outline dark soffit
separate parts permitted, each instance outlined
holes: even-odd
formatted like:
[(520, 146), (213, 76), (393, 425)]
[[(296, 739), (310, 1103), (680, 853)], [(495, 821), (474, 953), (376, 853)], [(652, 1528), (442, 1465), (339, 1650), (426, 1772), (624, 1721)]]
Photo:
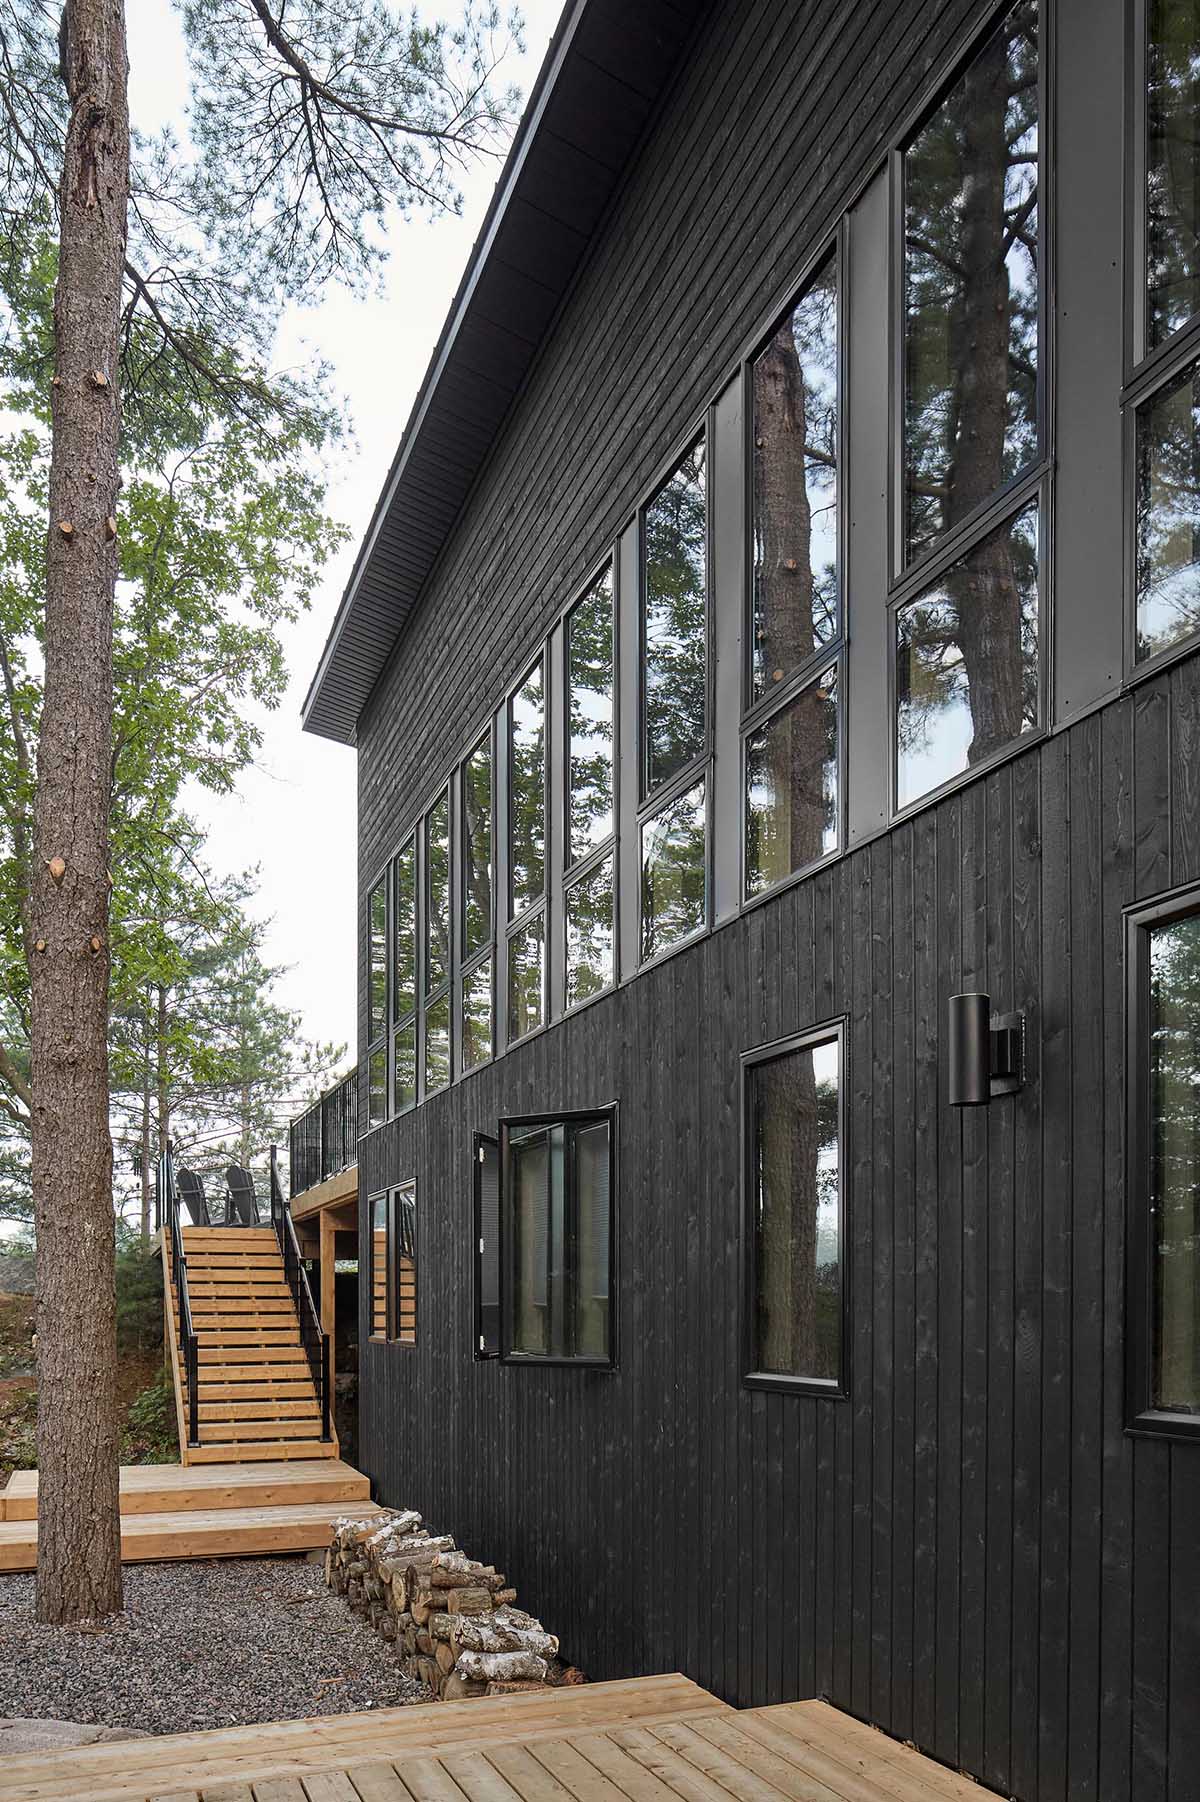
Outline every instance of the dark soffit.
[(707, 0), (571, 0), (559, 21), (362, 544), (303, 707), (304, 730), (343, 742), (354, 742), (358, 719), (403, 632), (409, 616), (543, 343)]

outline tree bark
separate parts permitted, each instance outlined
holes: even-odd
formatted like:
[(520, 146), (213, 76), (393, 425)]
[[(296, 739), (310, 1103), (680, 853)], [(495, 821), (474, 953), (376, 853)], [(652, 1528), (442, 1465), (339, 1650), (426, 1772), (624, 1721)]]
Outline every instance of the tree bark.
[(99, 1619), (121, 1609), (112, 1165), (108, 1110), (109, 842), (113, 600), (117, 566), (114, 521), (119, 477), (118, 325), (125, 246), (129, 157), (125, 24), (122, 0), (68, 0), (59, 41), (70, 112), (60, 190), (60, 258), (54, 308), (55, 362), (45, 636), (45, 679), (29, 907), (32, 1028), (32, 1170), (37, 1240), (39, 1521), (37, 1614), (46, 1623)]

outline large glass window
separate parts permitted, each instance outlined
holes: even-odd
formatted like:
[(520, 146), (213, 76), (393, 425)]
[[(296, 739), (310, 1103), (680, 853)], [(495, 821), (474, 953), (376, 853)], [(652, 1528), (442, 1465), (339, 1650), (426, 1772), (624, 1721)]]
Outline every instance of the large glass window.
[(1034, 503), (990, 533), (896, 614), (897, 802), (900, 809), (986, 759), (1036, 726), (1039, 718), (1038, 505)]
[(510, 1042), (515, 1042), (544, 1023), (545, 953), (544, 913), (540, 911), (508, 939), (508, 1029)]
[(707, 741), (707, 518), (705, 441), (701, 437), (644, 509), (643, 642), (643, 787), (646, 795), (671, 778), (704, 752)]
[(615, 904), (614, 859), (611, 853), (565, 891), (566, 945), (566, 1006), (575, 1006), (611, 985), (614, 978), (614, 920)]
[(838, 676), (833, 666), (747, 735), (745, 752), (746, 816), (745, 893), (749, 899), (836, 849), (839, 841), (838, 751)]
[(904, 270), (903, 547), (906, 562), (919, 556), (1039, 459), (1039, 18), (1036, 0), (1021, 0), (1011, 7), (903, 153)]
[(838, 292), (836, 256), (830, 255), (753, 364), (753, 550), (750, 678), (752, 700), (760, 699), (839, 635), (838, 455), (839, 451)]
[(543, 666), (540, 659), (510, 701), (509, 716), (510, 828), (510, 913), (514, 917), (543, 895), (545, 884), (545, 830), (546, 820), (545, 717)]
[(393, 973), (392, 1008), (394, 1027), (392, 1037), (392, 1111), (397, 1114), (415, 1103), (418, 914), (417, 901), (417, 848), (415, 836), (410, 836), (393, 862)]
[(1145, 402), (1136, 412), (1136, 661), (1143, 661), (1200, 632), (1200, 364), (1192, 363)]
[(707, 889), (706, 854), (706, 784), (702, 778), (695, 786), (675, 797), (641, 825), (641, 954), (644, 961), (657, 956), (702, 928), (706, 921)]
[(490, 733), (466, 760), (462, 768), (463, 908), (463, 954), (466, 961), (490, 943), (493, 923), (492, 884), (492, 754)]
[(368, 1040), (371, 1044), (383, 1033), (386, 1019), (387, 991), (387, 892), (385, 879), (381, 879), (370, 891), (368, 906)]
[(1147, 0), (1145, 60), (1145, 157), (1146, 350), (1155, 349), (1200, 310), (1200, 12), (1200, 0)]
[(487, 1061), (492, 1055), (493, 1031), (493, 1010), (492, 957), (489, 953), (464, 974), (462, 982), (462, 1061), (464, 1070), (472, 1069)]
[(552, 1120), (509, 1121), (502, 1124), (502, 1191), (507, 1292), (506, 1349), (510, 1356), (611, 1362), (610, 1293), (612, 1207), (612, 1116), (604, 1115)]
[(451, 964), (450, 876), (450, 808), (448, 791), (444, 791), (427, 813), (424, 825), (426, 930), (425, 935), (424, 1071), (424, 1092), (430, 1094), (450, 1081), (450, 1003), (449, 980)]
[(612, 834), (614, 793), (613, 770), (614, 734), (614, 635), (612, 570), (608, 569), (573, 609), (567, 619), (568, 709), (569, 764), (567, 782), (569, 821), (567, 863), (586, 857)]
[(751, 1379), (784, 1379), (828, 1388), (841, 1386), (843, 1347), (843, 1239), (840, 1110), (840, 1033), (817, 1034), (747, 1061), (745, 1117), (748, 1271), (748, 1371)]

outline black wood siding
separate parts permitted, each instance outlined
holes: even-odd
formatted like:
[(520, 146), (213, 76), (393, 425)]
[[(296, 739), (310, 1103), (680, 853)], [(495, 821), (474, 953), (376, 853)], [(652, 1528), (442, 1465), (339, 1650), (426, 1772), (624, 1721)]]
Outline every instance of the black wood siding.
[[(1018, 1797), (1194, 1802), (1200, 1763), (1200, 1446), (1132, 1439), (1123, 1432), (1123, 1145), (1122, 906), (1200, 875), (1200, 660), (1189, 661), (546, 1033), (362, 1143), (362, 1191), (414, 1174), (419, 1184), (419, 1343), (415, 1352), (363, 1343), (361, 1456), (383, 1499), (412, 1506), (502, 1567), (594, 1679), (678, 1668), (731, 1701), (758, 1704), (819, 1693)], [(848, 1402), (746, 1391), (739, 1382), (738, 1060), (741, 1050), (846, 1013), (853, 1392)], [(620, 1099), (619, 1371), (511, 1367), (473, 1359), (472, 1135), (507, 1113), (594, 1105)], [(946, 1107), (943, 1032), (948, 994), (977, 986), (1028, 1016), (1028, 1081), (1020, 1096), (974, 1112)]]
[[(363, 1343), (362, 1457), (384, 1500), (411, 1505), (502, 1566), (593, 1678), (678, 1668), (732, 1701), (760, 1703), (819, 1693), (1029, 1802), (1195, 1802), (1200, 1795), (1200, 1446), (1129, 1440), (1122, 1432), (1124, 1226), (1121, 906), (1200, 875), (1200, 668), (1190, 662), (1019, 758), (369, 1137), (361, 1144), (360, 1193), (415, 1175), (419, 1185), (419, 1343), (415, 1352)], [(746, 332), (839, 211), (846, 193), (979, 6), (976, 0), (741, 0), (716, 8), (450, 545), (360, 731), (361, 881), (374, 875), (716, 386)], [(843, 1403), (744, 1391), (739, 1367), (738, 1053), (845, 1011), (848, 1031), (853, 1396)], [(473, 1360), (471, 1137), (507, 1113), (593, 1105), (620, 1100), (620, 1371), (513, 1369)], [(964, 1115), (945, 1108), (941, 1042), (948, 994), (975, 985), (1028, 1016), (1029, 1081), (1019, 1098)]]

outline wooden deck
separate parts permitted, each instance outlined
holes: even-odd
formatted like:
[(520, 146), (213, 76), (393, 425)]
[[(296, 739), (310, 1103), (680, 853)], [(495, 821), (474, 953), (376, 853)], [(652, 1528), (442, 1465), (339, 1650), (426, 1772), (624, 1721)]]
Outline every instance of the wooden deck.
[[(373, 1512), (368, 1478), (338, 1459), (284, 1462), (121, 1467), (122, 1557), (129, 1562), (301, 1552), (328, 1546), (332, 1521), (349, 1510), (356, 1514)], [(0, 1571), (30, 1570), (36, 1566), (37, 1472), (14, 1472), (0, 1499)]]
[(978, 1786), (818, 1701), (737, 1712), (680, 1676), (674, 1675), (466, 1702), (437, 1704), (112, 1744), (9, 1761), (0, 1767), (0, 1802), (250, 1802), (979, 1802)]

